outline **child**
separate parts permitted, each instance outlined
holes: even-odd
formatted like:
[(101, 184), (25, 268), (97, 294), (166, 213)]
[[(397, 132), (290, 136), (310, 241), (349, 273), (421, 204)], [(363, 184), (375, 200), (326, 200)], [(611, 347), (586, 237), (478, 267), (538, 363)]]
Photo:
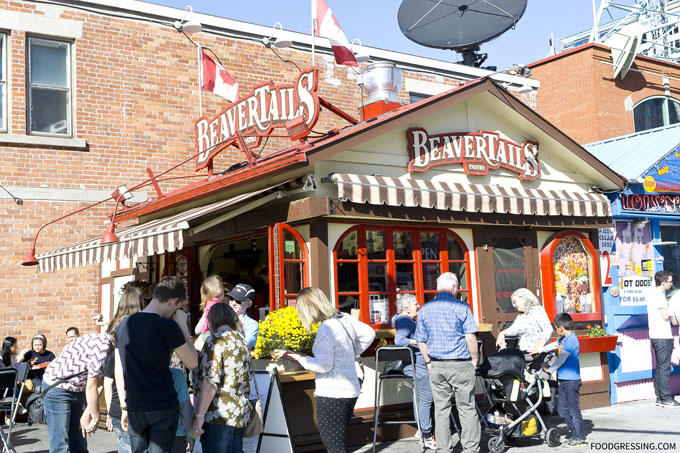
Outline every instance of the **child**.
[(185, 373), (180, 369), (174, 368), (170, 368), (173, 378), (174, 387), (177, 393), (180, 407), (180, 411), (176, 436), (172, 448), (171, 453), (183, 453), (193, 450), (194, 439), (187, 435), (191, 430), (193, 419), (193, 407), (190, 401)]
[(580, 388), (582, 384), (580, 376), (579, 349), (579, 342), (573, 331), (574, 323), (572, 317), (566, 313), (559, 313), (554, 320), (555, 330), (560, 337), (559, 344), (559, 358), (550, 366), (544, 363), (542, 366), (544, 370), (551, 373), (558, 369), (558, 414), (564, 418), (572, 434), (572, 438), (564, 442), (563, 447), (574, 448), (586, 446), (583, 421), (580, 406)]

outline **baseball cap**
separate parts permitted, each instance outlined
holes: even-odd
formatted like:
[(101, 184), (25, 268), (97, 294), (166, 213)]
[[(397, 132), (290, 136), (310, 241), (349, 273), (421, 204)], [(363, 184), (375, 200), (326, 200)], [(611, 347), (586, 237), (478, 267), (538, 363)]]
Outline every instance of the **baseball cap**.
[(225, 296), (230, 297), (241, 303), (248, 301), (252, 301), (255, 296), (255, 291), (250, 285), (239, 283)]

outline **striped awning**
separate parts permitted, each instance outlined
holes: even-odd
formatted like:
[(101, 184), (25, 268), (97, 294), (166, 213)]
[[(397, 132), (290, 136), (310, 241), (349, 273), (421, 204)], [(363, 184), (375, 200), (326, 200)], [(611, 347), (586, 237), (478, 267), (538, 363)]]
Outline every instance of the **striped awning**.
[(179, 250), (183, 248), (184, 239), (183, 232), (190, 228), (190, 222), (201, 217), (224, 209), (254, 197), (270, 189), (266, 188), (260, 190), (247, 193), (207, 205), (191, 209), (175, 215), (147, 222), (116, 231), (119, 242), (100, 245), (101, 235), (70, 246), (46, 253), (41, 254), (36, 257), (39, 263), (39, 272), (49, 272), (86, 265), (97, 264), (104, 262), (146, 256)]
[(380, 205), (433, 208), (443, 210), (489, 213), (547, 216), (584, 216), (611, 217), (610, 203), (605, 195), (594, 193), (557, 190), (544, 190), (499, 186), (466, 184), (350, 174), (333, 174), (332, 179), (338, 186), (338, 198), (356, 203), (365, 203)]

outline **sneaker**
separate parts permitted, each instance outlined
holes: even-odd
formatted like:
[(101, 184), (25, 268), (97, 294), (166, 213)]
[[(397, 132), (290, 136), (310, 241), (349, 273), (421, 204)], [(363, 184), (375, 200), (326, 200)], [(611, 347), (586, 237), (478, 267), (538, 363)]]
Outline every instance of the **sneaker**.
[(566, 448), (576, 448), (583, 447), (587, 446), (587, 443), (585, 439), (579, 439), (571, 438), (562, 443), (562, 446)]
[(436, 448), (436, 444), (435, 440), (433, 436), (429, 436), (431, 437), (425, 437), (424, 440), (424, 447), (427, 449), (435, 450)]
[(680, 406), (680, 402), (679, 402), (675, 400), (671, 400), (669, 401), (665, 401), (657, 402), (656, 405), (662, 407), (676, 407)]

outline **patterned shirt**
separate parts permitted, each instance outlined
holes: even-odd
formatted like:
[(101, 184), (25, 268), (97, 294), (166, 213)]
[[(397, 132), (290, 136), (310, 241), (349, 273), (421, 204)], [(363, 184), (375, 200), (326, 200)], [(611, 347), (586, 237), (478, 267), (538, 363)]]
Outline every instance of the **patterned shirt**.
[(413, 338), (420, 343), (426, 343), (428, 348), (428, 354), (431, 358), (443, 360), (454, 359), (467, 359), (471, 357), (464, 335), (478, 332), (477, 324), (468, 305), (464, 302), (457, 299), (449, 293), (439, 292), (435, 299), (424, 304), (418, 314), (418, 320), (416, 330)]
[(105, 363), (112, 344), (110, 335), (105, 334), (88, 334), (79, 337), (67, 344), (58, 358), (52, 361), (45, 371), (44, 380), (49, 386), (60, 379), (80, 373), (84, 373), (70, 379), (63, 383), (58, 385), (59, 388), (73, 392), (85, 392), (88, 377), (89, 378), (103, 375)]
[[(237, 428), (244, 428), (250, 416), (250, 411), (248, 400), (250, 393), (250, 384), (249, 380), (250, 368), (250, 354), (248, 346), (241, 334), (226, 327), (223, 327), (207, 338), (200, 355), (199, 372), (199, 383), (206, 379), (217, 391), (205, 415), (205, 421), (210, 423), (231, 426)], [(195, 400), (200, 401), (200, 393)]]
[(532, 306), (528, 312), (519, 314), (511, 326), (505, 330), (505, 335), (515, 335), (519, 336), (519, 341), (518, 348), (523, 351), (527, 351), (535, 347), (542, 338), (545, 342), (549, 342), (553, 331), (552, 325), (543, 307), (539, 306)]

